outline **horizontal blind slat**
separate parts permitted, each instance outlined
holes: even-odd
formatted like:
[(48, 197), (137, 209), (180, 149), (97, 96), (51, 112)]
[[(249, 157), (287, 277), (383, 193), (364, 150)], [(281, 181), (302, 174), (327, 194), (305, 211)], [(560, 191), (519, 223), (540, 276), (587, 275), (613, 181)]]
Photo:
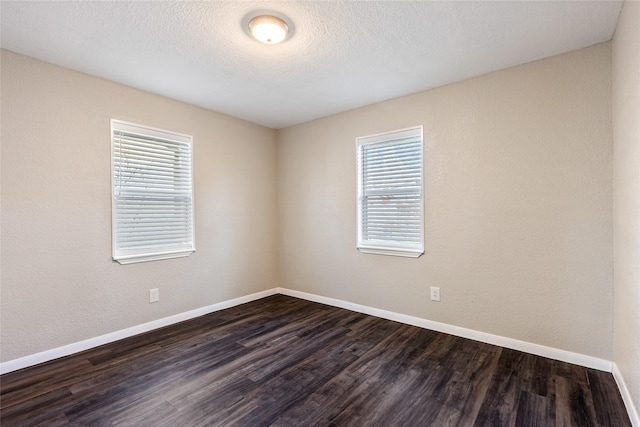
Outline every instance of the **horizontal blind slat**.
[(154, 146), (168, 146), (172, 147), (179, 146), (190, 147), (190, 143), (177, 139), (161, 138), (143, 135), (139, 133), (128, 132), (124, 131), (114, 131), (114, 141), (132, 143), (148, 144)]
[(138, 171), (140, 174), (142, 171), (149, 173), (156, 171), (162, 173), (167, 173), (167, 172), (188, 174), (191, 167), (190, 163), (186, 163), (183, 165), (179, 163), (164, 163), (147, 159), (148, 160), (131, 158), (129, 159), (116, 159), (114, 166), (116, 171), (129, 172)]
[(165, 150), (147, 150), (142, 147), (126, 146), (118, 146), (116, 149), (117, 158), (130, 160), (133, 159), (146, 159), (151, 161), (155, 161), (168, 163), (172, 163), (176, 161), (184, 161), (184, 155), (181, 151)]
[(368, 167), (378, 167), (382, 165), (393, 164), (400, 164), (404, 162), (411, 161), (416, 159), (418, 154), (413, 152), (408, 152), (403, 155), (395, 156), (374, 157), (370, 155), (364, 154), (363, 156), (363, 160)]

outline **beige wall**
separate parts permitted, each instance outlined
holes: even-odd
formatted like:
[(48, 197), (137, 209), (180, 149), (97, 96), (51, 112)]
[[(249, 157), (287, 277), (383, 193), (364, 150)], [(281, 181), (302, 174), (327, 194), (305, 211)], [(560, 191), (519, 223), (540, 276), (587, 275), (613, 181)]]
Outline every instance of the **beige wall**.
[[(1, 360), (6, 361), (277, 286), (276, 273), (275, 169), (276, 151), (275, 131), (243, 121), (31, 59), (2, 50), (1, 87), (2, 185)], [(110, 192), (110, 118), (115, 118), (193, 135), (194, 146), (196, 254), (184, 258), (122, 266), (111, 261)], [(148, 304), (148, 289), (154, 287), (160, 288), (160, 303)]]
[[(276, 132), (263, 127), (3, 51), (2, 56), (2, 169), (1, 358), (2, 362), (276, 286), (281, 286), (611, 360), (612, 356), (612, 164), (610, 47), (607, 43), (440, 88), (340, 114)], [(109, 118), (116, 118), (194, 135), (197, 252), (188, 258), (122, 266), (110, 260)], [(418, 260), (365, 254), (356, 251), (355, 137), (421, 124), (425, 130), (426, 253)], [(443, 301), (435, 304), (428, 300), (428, 286), (441, 286)], [(161, 302), (148, 304), (148, 288), (160, 287)]]
[(613, 209), (614, 231), (614, 351), (613, 359), (622, 375), (636, 407), (636, 411), (640, 414), (640, 2), (632, 2), (626, 1), (623, 7), (614, 39), (612, 51), (613, 67), (613, 119), (614, 165), (613, 185), (614, 189)]
[[(280, 279), (284, 287), (606, 359), (612, 358), (612, 164), (610, 44), (606, 43), (487, 75), (278, 131), (278, 170), (280, 242)], [(425, 145), (426, 236), (425, 253), (419, 260), (359, 253), (356, 249), (356, 137), (417, 125), (424, 125)], [(441, 286), (442, 303), (429, 302), (429, 286)]]

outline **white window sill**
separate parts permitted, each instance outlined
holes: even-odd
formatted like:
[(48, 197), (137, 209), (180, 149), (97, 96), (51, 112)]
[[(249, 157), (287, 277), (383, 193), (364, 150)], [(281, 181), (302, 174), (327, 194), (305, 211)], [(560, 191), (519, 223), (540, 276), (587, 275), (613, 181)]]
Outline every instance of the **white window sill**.
[(146, 254), (126, 255), (114, 256), (113, 260), (123, 265), (137, 263), (153, 261), (176, 258), (182, 257), (186, 257), (192, 254), (196, 250), (194, 249), (173, 252), (157, 253)]
[(403, 257), (416, 258), (420, 257), (424, 252), (424, 250), (403, 249), (397, 248), (391, 248), (371, 247), (361, 246), (357, 248), (360, 252), (364, 253), (382, 255)]

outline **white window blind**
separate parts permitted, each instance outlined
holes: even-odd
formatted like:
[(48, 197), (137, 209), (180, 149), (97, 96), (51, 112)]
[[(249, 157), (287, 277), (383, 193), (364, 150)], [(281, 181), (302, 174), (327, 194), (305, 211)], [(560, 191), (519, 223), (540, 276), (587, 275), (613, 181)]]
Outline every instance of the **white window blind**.
[(358, 249), (363, 252), (412, 257), (418, 257), (424, 252), (423, 237), (423, 151), (422, 126), (387, 133), (357, 138), (358, 180)]
[(195, 250), (194, 243), (192, 165), (192, 140), (190, 136), (112, 120), (112, 193), (113, 259), (122, 264), (187, 256)]

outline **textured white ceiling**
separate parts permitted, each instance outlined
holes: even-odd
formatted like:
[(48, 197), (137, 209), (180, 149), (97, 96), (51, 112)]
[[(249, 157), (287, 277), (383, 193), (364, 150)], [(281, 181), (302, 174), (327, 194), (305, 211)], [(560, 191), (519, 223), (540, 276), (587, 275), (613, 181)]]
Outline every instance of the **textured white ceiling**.
[[(2, 48), (275, 128), (280, 128), (369, 104), (439, 86), (489, 72), (610, 40), (613, 35), (622, 3), (618, 1), (514, 1), (502, 2), (354, 1), (216, 1), (209, 2), (85, 1), (4, 1), (0, 3)], [(275, 11), (293, 26), (292, 35), (281, 45), (263, 45), (250, 38), (244, 28), (248, 18), (260, 11)]]

